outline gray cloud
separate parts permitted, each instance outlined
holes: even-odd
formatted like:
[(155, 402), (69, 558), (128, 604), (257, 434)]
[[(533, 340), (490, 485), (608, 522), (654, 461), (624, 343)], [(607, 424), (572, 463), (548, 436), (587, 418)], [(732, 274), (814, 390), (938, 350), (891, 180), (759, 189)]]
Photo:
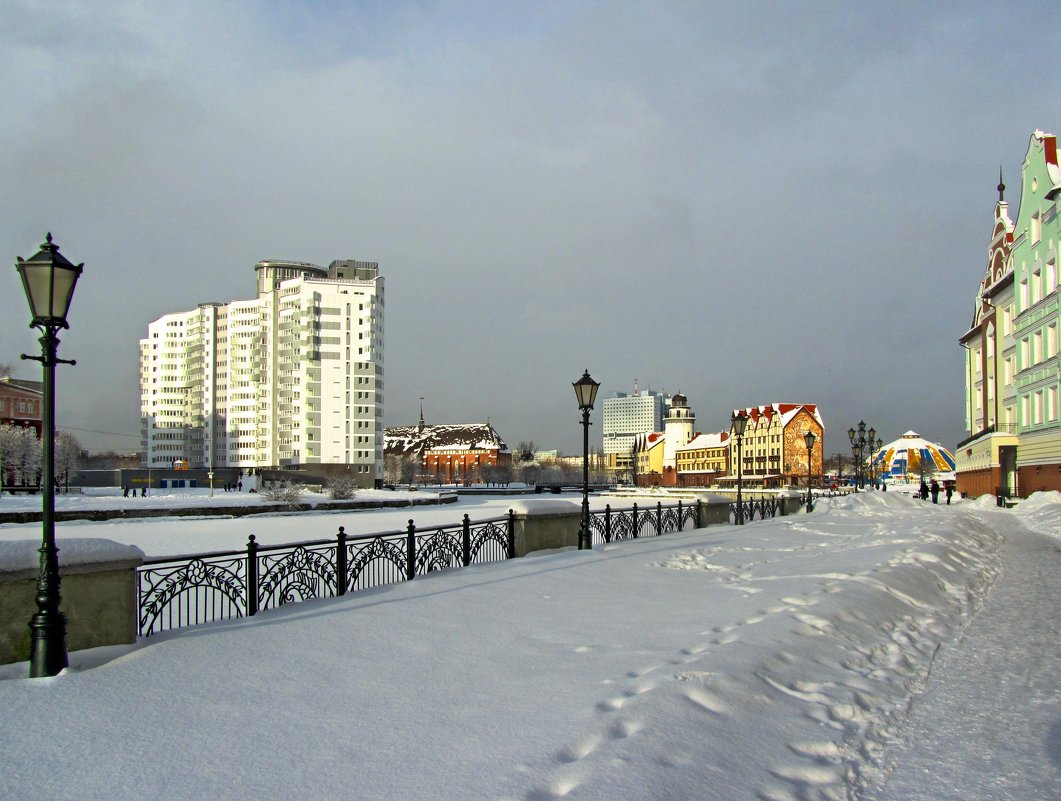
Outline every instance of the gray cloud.
[[(1043, 100), (1058, 96), (1058, 79), (1028, 63), (1015, 19), (965, 9), (781, 4), (734, 10), (729, 4), (507, 4), (490, 13), (470, 5), (398, 4), (365, 8), (294, 3), (50, 4), (0, 3), (0, 101), (7, 112), (0, 122), (0, 234), (10, 258), (31, 255), (49, 228), (69, 258), (87, 263), (62, 351), (80, 363), (60, 374), (60, 425), (134, 434), (138, 418), (136, 343), (151, 318), (201, 302), (251, 296), (255, 260), (266, 258), (378, 260), (387, 281), (387, 424), (414, 422), (420, 395), (433, 422), (491, 419), (505, 436), (577, 452), (580, 437), (570, 384), (587, 366), (608, 392), (640, 385), (687, 393), (703, 430), (722, 428), (732, 407), (780, 400), (819, 402), (828, 427), (827, 451), (844, 450), (845, 428), (865, 417), (888, 439), (910, 428), (951, 445), (963, 435), (961, 354), (955, 340), (966, 328), (985, 256), (998, 163), (1003, 163), (1015, 198), (1018, 168), (1031, 129), (1059, 124), (1043, 115)], [(35, 347), (13, 267), (1, 296), (0, 362)], [(89, 446), (136, 448), (136, 439), (82, 434)], [(1056, 13), (1047, 3), (1019, 14)]]

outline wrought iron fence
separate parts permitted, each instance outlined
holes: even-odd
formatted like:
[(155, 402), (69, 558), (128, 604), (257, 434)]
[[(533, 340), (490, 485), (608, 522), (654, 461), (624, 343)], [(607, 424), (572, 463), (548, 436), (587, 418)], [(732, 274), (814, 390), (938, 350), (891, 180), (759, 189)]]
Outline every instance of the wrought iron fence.
[(675, 505), (663, 506), (661, 502), (657, 502), (656, 506), (640, 510), (636, 503), (630, 508), (613, 510), (608, 504), (603, 512), (594, 512), (590, 514), (590, 525), (593, 544), (602, 544), (624, 539), (631, 539), (646, 536), (656, 536), (682, 530), (691, 522), (693, 528), (700, 528), (700, 504), (684, 504), (680, 501)]
[[(743, 518), (746, 523), (751, 522), (757, 519), (762, 520), (785, 514), (784, 502), (780, 499), (775, 497), (763, 498), (744, 500), (740, 503), (740, 507), (743, 511)], [(730, 522), (736, 524), (738, 517), (738, 505), (735, 501), (729, 504), (729, 516)]]
[(411, 519), (406, 530), (349, 537), (341, 526), (337, 538), (263, 547), (252, 534), (243, 550), (147, 559), (137, 571), (139, 635), (145, 637), (161, 631), (231, 618), (255, 615), (259, 611), (313, 598), (335, 597), (359, 590), (409, 580), (429, 572), (514, 558), (514, 513), (506, 516), (472, 523), (466, 513), (461, 524), (417, 530)]

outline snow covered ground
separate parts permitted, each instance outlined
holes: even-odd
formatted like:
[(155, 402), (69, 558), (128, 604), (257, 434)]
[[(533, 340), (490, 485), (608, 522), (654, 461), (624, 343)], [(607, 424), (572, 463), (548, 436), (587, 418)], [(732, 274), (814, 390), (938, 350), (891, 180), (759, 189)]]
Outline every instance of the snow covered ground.
[[(57, 523), (56, 534), (60, 548), (65, 537), (100, 537), (140, 547), (149, 557), (244, 548), (251, 533), (260, 544), (278, 544), (331, 537), (344, 525), (348, 534), (371, 533), (404, 529), (411, 518), (420, 526), (459, 524), (464, 513), (480, 519), (503, 515), (516, 499), (524, 496), (462, 499), (459, 505), (449, 504), (313, 513), (264, 514), (247, 517), (226, 516), (117, 519), (105, 522), (73, 521)], [(173, 490), (155, 490), (147, 497), (125, 498), (115, 487), (56, 497), (56, 511), (147, 508), (158, 509), (209, 506), (260, 505), (266, 513), (270, 504), (256, 494), (215, 492), (212, 498), (207, 489)], [(355, 499), (371, 502), (438, 500), (438, 489), (413, 491), (360, 490)], [(38, 523), (0, 524), (0, 540), (41, 538)], [(41, 496), (6, 496), (0, 496), (0, 511), (40, 511)], [(301, 501), (313, 504), (329, 500), (326, 494), (306, 493)]]
[[(148, 639), (135, 646), (72, 653), (71, 668), (53, 679), (28, 680), (25, 664), (1, 667), (0, 798), (169, 799), (494, 799), (498, 801), (554, 801), (558, 799), (756, 799), (760, 801), (1056, 798), (1061, 776), (1061, 702), (1057, 687), (1061, 494), (1042, 494), (1010, 510), (997, 510), (992, 499), (937, 506), (892, 491), (821, 501), (813, 513), (613, 544), (590, 551), (569, 550), (435, 574), (399, 585)], [(104, 536), (154, 552), (163, 542), (182, 552), (274, 525), (262, 541), (305, 539), (304, 529), (343, 524), (341, 514), (262, 519), (62, 525), (59, 537)], [(398, 528), (375, 512), (350, 516), (370, 531)], [(492, 516), (488, 500), (438, 509), (450, 523), (473, 503)], [(35, 527), (4, 526), (3, 539), (32, 538)], [(233, 532), (193, 531), (200, 524), (235, 526)], [(945, 767), (952, 754), (961, 764), (953, 774)]]

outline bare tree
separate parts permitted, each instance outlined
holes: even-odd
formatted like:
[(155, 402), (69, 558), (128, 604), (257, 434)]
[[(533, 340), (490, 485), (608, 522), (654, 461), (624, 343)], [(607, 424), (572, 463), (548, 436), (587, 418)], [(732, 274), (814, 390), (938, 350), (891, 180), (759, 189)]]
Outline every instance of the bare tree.
[(18, 433), (18, 427), (3, 423), (0, 427), (0, 485), (14, 482), (14, 467), (16, 460), (16, 452)]
[(55, 440), (54, 465), (56, 474), (55, 478), (60, 486), (65, 486), (68, 490), (71, 476), (79, 469), (80, 465), (82, 450), (80, 443), (73, 435), (66, 432), (57, 432)]
[(420, 464), (420, 460), (417, 456), (410, 454), (397, 455), (388, 453), (384, 458), (384, 483), (389, 485), (408, 484), (414, 483)]
[(521, 441), (513, 452), (512, 457), (514, 463), (519, 464), (534, 461), (536, 450), (536, 444), (532, 441)]
[(14, 433), (9, 450), (10, 456), (10, 471), (13, 475), (16, 483), (25, 485), (36, 484), (42, 460), (42, 450), (34, 429), (25, 427), (13, 427)]

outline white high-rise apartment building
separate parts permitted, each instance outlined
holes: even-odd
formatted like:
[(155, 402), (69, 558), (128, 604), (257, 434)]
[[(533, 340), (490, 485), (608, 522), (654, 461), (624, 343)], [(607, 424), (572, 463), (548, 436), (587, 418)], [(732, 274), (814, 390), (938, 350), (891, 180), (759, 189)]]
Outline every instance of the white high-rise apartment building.
[(603, 451), (606, 456), (614, 454), (627, 458), (638, 434), (662, 431), (664, 418), (669, 401), (669, 397), (650, 390), (635, 390), (633, 394), (617, 393), (603, 402), (602, 430), (603, 438)]
[(375, 262), (333, 261), (327, 269), (306, 262), (262, 261), (256, 265), (258, 296), (252, 300), (200, 304), (196, 309), (168, 314), (149, 324), (147, 338), (140, 340), (142, 444), (146, 466), (168, 467), (181, 458), (192, 467), (289, 468), (311, 465), (346, 465), (362, 487), (382, 482), (383, 420), (384, 281)]

